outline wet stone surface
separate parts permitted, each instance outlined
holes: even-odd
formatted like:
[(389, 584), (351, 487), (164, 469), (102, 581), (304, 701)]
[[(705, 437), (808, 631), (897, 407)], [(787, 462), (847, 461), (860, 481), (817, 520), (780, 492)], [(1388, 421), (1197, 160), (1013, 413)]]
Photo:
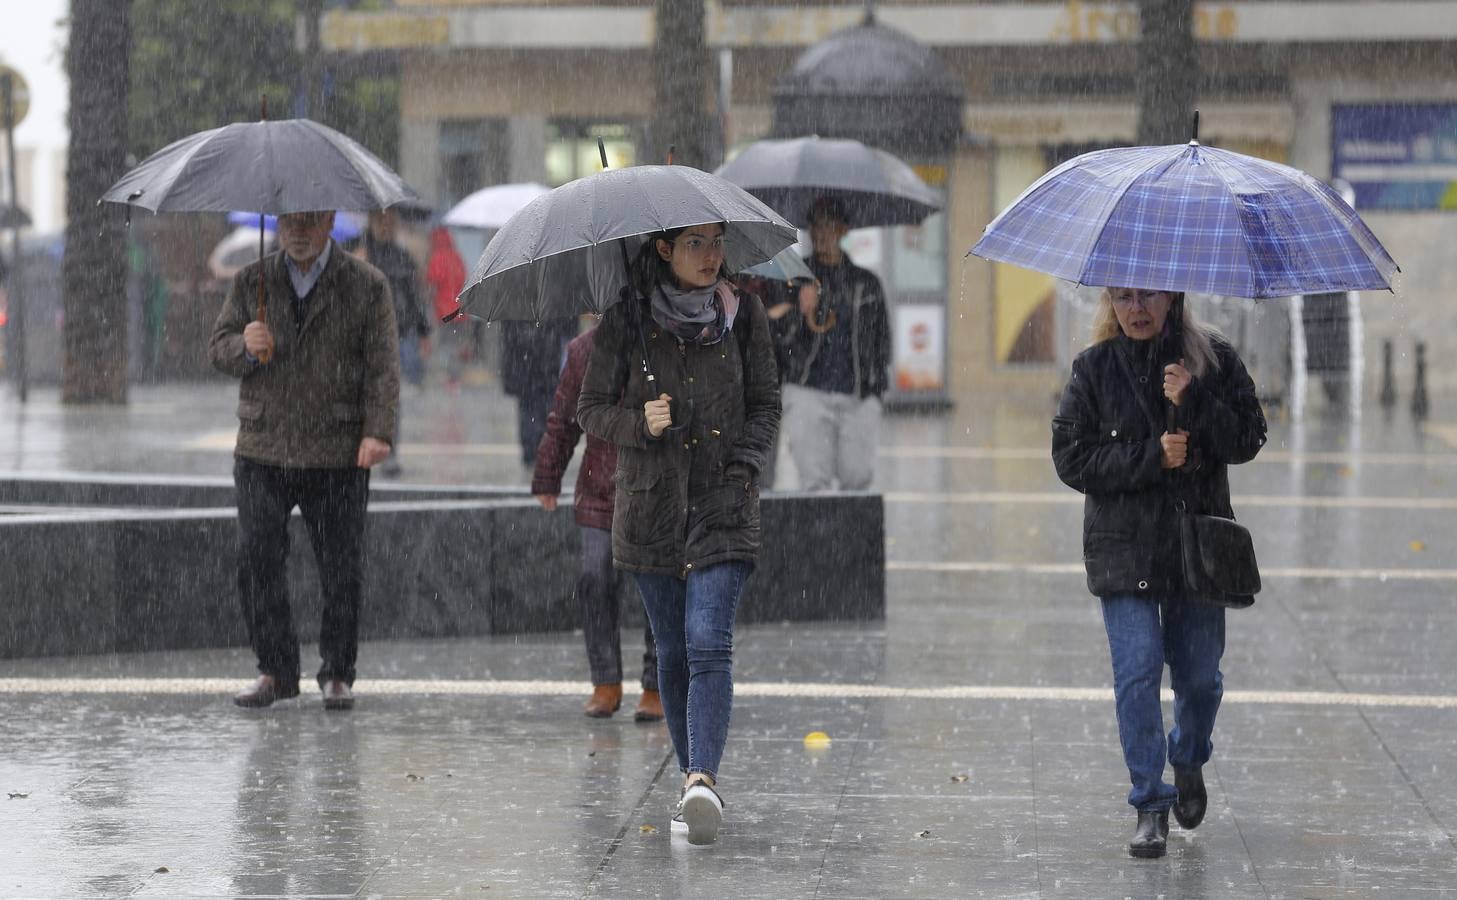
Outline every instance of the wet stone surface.
[[(1450, 524), (1457, 507), (1457, 451), (1434, 430), (1380, 422), (1276, 424), (1265, 459), (1233, 473), (1236, 512), (1255, 532), (1266, 585), (1254, 609), (1229, 614), (1225, 696), (1208, 768), (1209, 816), (1194, 833), (1172, 827), (1167, 858), (1133, 861), (1124, 850), (1134, 824), (1114, 721), (1105, 636), (1079, 567), (1080, 499), (1058, 483), (1045, 454), (1048, 411), (1032, 402), (887, 422), (877, 484), (886, 494), (887, 620), (859, 626), (755, 624), (737, 631), (735, 716), (722, 772), (726, 824), (716, 847), (693, 848), (668, 833), (679, 784), (664, 727), (631, 722), (632, 693), (615, 719), (594, 722), (579, 713), (589, 689), (579, 633), (364, 644), (354, 712), (325, 713), (315, 690), (262, 712), (234, 709), (228, 697), (252, 676), (247, 649), (0, 660), (0, 897), (1206, 897), (1210, 898), (1457, 897), (1457, 561)], [(226, 391), (206, 387), (140, 390), (130, 411), (66, 410), (42, 397), (24, 413), (0, 399), (0, 469), (228, 474)], [(405, 479), (422, 483), (523, 483), (508, 407), (483, 390), (479, 396), (421, 398), (406, 418)], [(624, 659), (639, 658), (641, 634), (624, 630)], [(802, 738), (816, 729), (832, 736), (827, 748), (809, 749)]]

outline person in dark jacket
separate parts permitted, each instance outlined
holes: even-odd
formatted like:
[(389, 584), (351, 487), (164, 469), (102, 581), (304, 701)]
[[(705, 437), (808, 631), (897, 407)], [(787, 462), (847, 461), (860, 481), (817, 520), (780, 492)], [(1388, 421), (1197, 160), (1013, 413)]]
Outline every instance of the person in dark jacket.
[[(1198, 322), (1177, 293), (1117, 288), (1104, 291), (1094, 325), (1092, 344), (1075, 359), (1053, 423), (1052, 456), (1060, 479), (1085, 495), (1083, 545), (1089, 591), (1100, 598), (1111, 655), (1119, 735), (1132, 786), (1127, 800), (1137, 811), (1137, 826), (1128, 851), (1137, 858), (1164, 855), (1170, 807), (1182, 828), (1194, 829), (1204, 817), (1207, 797), (1201, 769), (1213, 753), (1211, 737), (1224, 681), (1219, 666), (1225, 639), (1224, 608), (1193, 604), (1184, 597), (1178, 504), (1191, 511), (1233, 518), (1226, 466), (1251, 461), (1266, 441), (1266, 423), (1251, 379), (1235, 351), (1216, 330)], [(1159, 687), (1167, 663), (1175, 696), (1173, 729), (1165, 739)], [(1166, 427), (1166, 402), (1174, 405), (1179, 424), (1171, 433)], [(1174, 785), (1163, 780), (1166, 760), (1174, 769)]]
[[(594, 691), (584, 711), (588, 717), (608, 718), (621, 707), (623, 670), (619, 625), (619, 606), (616, 574), (612, 561), (610, 533), (613, 513), (613, 479), (617, 457), (617, 447), (589, 435), (575, 488), (574, 512), (581, 538), (581, 570), (575, 591), (581, 610), (585, 641)], [(596, 329), (578, 336), (568, 344), (566, 362), (536, 455), (531, 491), (539, 503), (549, 512), (555, 511), (562, 480), (583, 431), (577, 421), (578, 401)], [(645, 648), (641, 681), (642, 693), (633, 718), (639, 722), (661, 721), (664, 716), (658, 689), (656, 652), (650, 625), (645, 628)]]
[(533, 467), (562, 367), (565, 347), (576, 334), (577, 323), (574, 317), (548, 319), (542, 322), (506, 321), (500, 323), (502, 346), (500, 365), (502, 391), (516, 399), (518, 414), (518, 436), (524, 466)]
[(283, 214), (278, 221), (281, 250), (240, 270), (216, 321), (209, 343), (209, 359), (217, 369), (240, 380), (234, 469), (238, 531), (238, 590), (250, 641), (258, 662), (259, 677), (233, 700), (239, 707), (262, 707), (299, 695), (300, 651), (288, 590), (289, 523), (292, 508), (298, 506), (314, 548), (323, 602), (319, 638), (321, 665), (317, 677), (326, 710), (352, 709), (364, 575), (365, 531), (371, 468), (386, 459), (397, 432), (399, 365), (394, 308), (387, 279), (376, 269), (340, 251), (330, 240), (333, 210)]
[(814, 251), (806, 262), (818, 281), (818, 288), (800, 291), (795, 302), (775, 323), (784, 361), (785, 438), (803, 490), (868, 490), (873, 479), (882, 410), (882, 396), (888, 386), (891, 349), (887, 307), (881, 282), (873, 272), (853, 264), (840, 246), (849, 229), (847, 212), (837, 200), (823, 197), (814, 203), (808, 215)]
[(647, 241), (637, 258), (629, 298), (609, 309), (598, 329), (579, 403), (578, 418), (585, 431), (619, 447), (612, 540), (615, 564), (635, 574), (658, 648), (660, 690), (684, 785), (673, 827), (697, 845), (716, 841), (723, 803), (714, 789), (727, 735), (732, 699), (732, 633), (738, 599), (757, 558), (761, 542), (758, 476), (780, 420), (780, 400), (773, 345), (764, 308), (755, 296), (737, 291), (723, 276), (723, 225), (709, 224), (659, 233)]
[[(396, 240), (398, 229), (398, 214), (393, 208), (369, 211), (366, 230), (363, 235), (345, 242), (342, 247), (353, 255), (366, 261), (384, 274), (390, 284), (398, 331), (399, 367), (402, 380), (416, 388), (422, 384), (424, 373), (424, 355), (428, 353), (429, 323), (420, 297), (418, 268), (413, 258)], [(392, 446), (390, 456), (380, 467), (381, 475), (392, 478), (399, 477), (402, 473), (397, 446)]]

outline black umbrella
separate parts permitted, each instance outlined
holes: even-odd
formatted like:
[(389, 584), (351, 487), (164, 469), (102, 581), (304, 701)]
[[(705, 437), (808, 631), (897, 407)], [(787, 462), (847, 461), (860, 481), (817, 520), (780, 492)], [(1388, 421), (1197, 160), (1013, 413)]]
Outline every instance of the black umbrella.
[[(268, 121), (264, 121), (236, 123), (188, 136), (151, 155), (104, 193), (99, 202), (116, 202), (157, 212), (225, 212), (244, 210), (273, 215), (319, 210), (365, 210), (383, 208), (407, 201), (418, 201), (418, 196), (395, 172), (361, 145), (337, 131), (307, 119)], [(261, 278), (258, 301), (259, 321), (267, 321)], [(260, 216), (259, 259), (264, 253), (263, 220)]]
[(0, 229), (19, 228), (28, 228), (32, 223), (31, 218), (24, 209), (15, 205), (0, 206)]
[(801, 227), (807, 226), (809, 209), (815, 200), (824, 197), (835, 199), (846, 212), (851, 228), (917, 224), (943, 207), (939, 193), (927, 185), (906, 163), (889, 153), (854, 140), (808, 137), (785, 140), (764, 140), (751, 145), (715, 172), (723, 179), (740, 186)]

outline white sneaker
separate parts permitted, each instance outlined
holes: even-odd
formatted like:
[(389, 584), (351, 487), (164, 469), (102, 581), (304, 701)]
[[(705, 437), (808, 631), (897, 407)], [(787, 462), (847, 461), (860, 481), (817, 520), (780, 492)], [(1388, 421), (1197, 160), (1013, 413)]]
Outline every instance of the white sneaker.
[(676, 809), (670, 821), (670, 834), (675, 835), (687, 835), (689, 831), (688, 826), (681, 812)]
[(722, 818), (723, 801), (712, 788), (700, 781), (687, 788), (680, 803), (679, 812), (687, 827), (689, 843), (697, 845), (711, 844), (716, 841)]

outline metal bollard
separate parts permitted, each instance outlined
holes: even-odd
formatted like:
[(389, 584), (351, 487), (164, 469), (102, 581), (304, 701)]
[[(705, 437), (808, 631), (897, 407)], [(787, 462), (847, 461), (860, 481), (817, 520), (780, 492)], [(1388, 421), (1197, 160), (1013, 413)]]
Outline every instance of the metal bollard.
[(1425, 347), (1424, 343), (1418, 342), (1415, 347), (1415, 354), (1416, 364), (1414, 389), (1411, 406), (1412, 415), (1419, 419), (1424, 419), (1429, 413), (1429, 403), (1427, 390), (1425, 382), (1426, 378)]
[(1385, 408), (1390, 408), (1395, 405), (1397, 398), (1394, 382), (1393, 359), (1393, 346), (1391, 340), (1385, 340), (1383, 344), (1383, 366), (1382, 383), (1379, 395), (1379, 404)]

